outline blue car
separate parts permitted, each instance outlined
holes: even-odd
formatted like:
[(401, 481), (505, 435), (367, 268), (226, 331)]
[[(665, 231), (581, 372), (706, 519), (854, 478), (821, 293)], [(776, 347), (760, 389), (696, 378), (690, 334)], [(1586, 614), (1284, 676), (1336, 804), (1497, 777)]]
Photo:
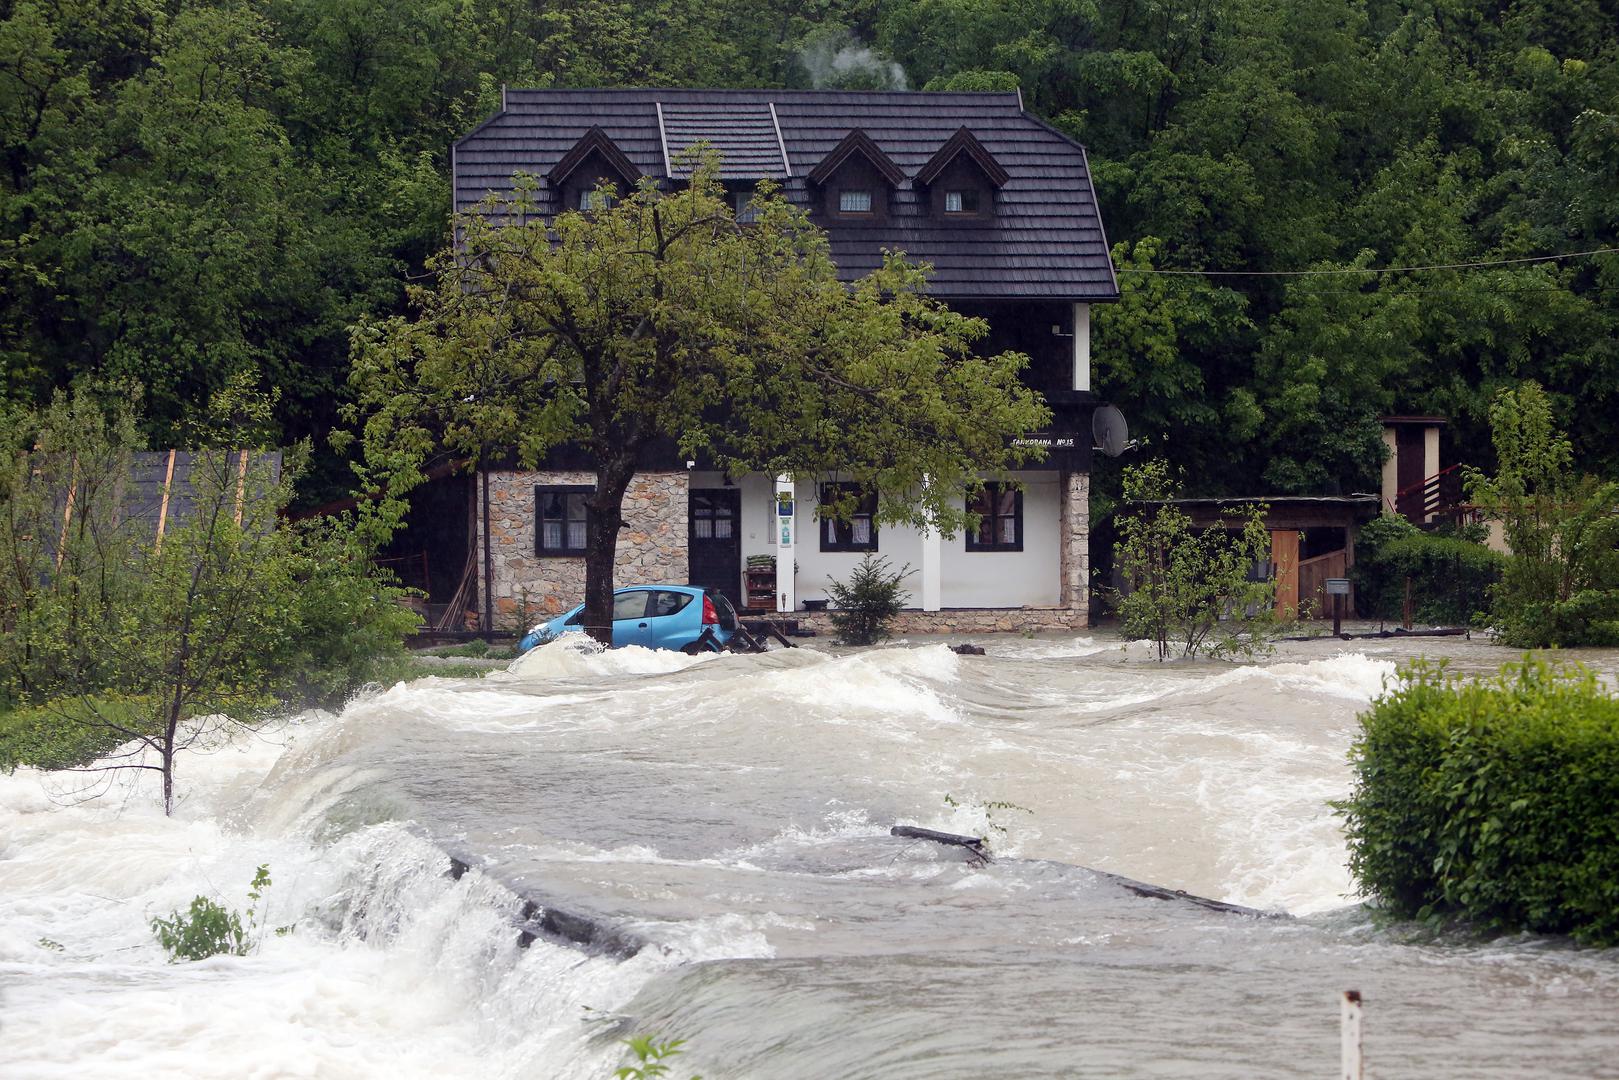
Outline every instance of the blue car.
[[(675, 585), (631, 586), (615, 590), (611, 645), (617, 647), (636, 645), (656, 649), (672, 649), (694, 654), (703, 651), (722, 651), (740, 631), (735, 609), (722, 593), (696, 586)], [(584, 604), (533, 628), (518, 646), (522, 653), (571, 632), (583, 632)]]

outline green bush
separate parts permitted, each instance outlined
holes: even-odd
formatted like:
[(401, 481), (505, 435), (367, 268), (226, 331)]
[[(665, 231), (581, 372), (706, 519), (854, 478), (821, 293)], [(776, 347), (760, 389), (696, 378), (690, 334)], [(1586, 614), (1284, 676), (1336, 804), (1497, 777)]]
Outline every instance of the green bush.
[(903, 579), (910, 573), (909, 566), (891, 572), (887, 558), (874, 558), (868, 554), (851, 574), (847, 582), (831, 582), (827, 590), (835, 606), (829, 614), (840, 640), (847, 645), (870, 645), (890, 637), (892, 622), (903, 608)]
[(1350, 753), (1356, 777), (1352, 795), (1336, 807), (1346, 821), (1351, 871), (1363, 891), (1397, 916), (1423, 918), (1457, 917), (1494, 930), (1566, 933), (1593, 945), (1619, 944), (1619, 700), (1601, 685), (1593, 673), (1577, 665), (1555, 666), (1530, 658), (1487, 680), (1464, 682), (1440, 666), (1418, 660), (1401, 671), (1403, 682), (1372, 705)]
[(1459, 536), (1424, 532), (1402, 517), (1386, 514), (1364, 525), (1356, 541), (1356, 564), (1351, 573), (1356, 585), (1357, 611), (1366, 617), (1394, 620), (1403, 616), (1406, 577), (1411, 578), (1415, 619), (1425, 622), (1466, 626), (1490, 609), (1491, 591), (1501, 579), (1506, 557), (1480, 544)]
[(173, 911), (168, 918), (157, 917), (150, 920), (150, 927), (172, 962), (201, 960), (218, 955), (245, 956), (255, 946), (256, 906), (271, 882), (267, 864), (260, 864), (248, 890), (249, 903), (244, 924), (243, 916), (208, 897), (196, 895), (186, 912)]

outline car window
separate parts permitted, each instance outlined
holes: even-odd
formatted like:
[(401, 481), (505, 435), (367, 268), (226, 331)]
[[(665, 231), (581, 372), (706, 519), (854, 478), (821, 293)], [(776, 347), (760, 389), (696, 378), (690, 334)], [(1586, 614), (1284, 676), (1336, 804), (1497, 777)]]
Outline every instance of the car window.
[(613, 616), (614, 620), (637, 619), (645, 616), (648, 592), (644, 591), (635, 591), (615, 594)]
[(684, 609), (692, 600), (690, 594), (665, 590), (660, 590), (652, 594), (653, 598), (649, 613), (655, 617), (674, 615)]
[(583, 616), (583, 608), (568, 617), (564, 625), (578, 625), (582, 624)]
[(715, 606), (721, 627), (727, 630), (733, 630), (737, 628), (738, 622), (736, 611), (724, 594), (715, 591), (711, 591), (707, 594)]

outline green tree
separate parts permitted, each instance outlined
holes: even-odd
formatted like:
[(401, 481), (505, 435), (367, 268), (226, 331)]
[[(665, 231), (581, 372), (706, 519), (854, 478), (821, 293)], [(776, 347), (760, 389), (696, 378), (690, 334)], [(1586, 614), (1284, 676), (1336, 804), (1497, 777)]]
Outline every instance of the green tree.
[(436, 259), (433, 284), (412, 290), (417, 319), (397, 318), (356, 330), (354, 378), (365, 414), (367, 458), (395, 497), (410, 488), (433, 453), (474, 461), (512, 450), (526, 467), (535, 467), (554, 446), (575, 443), (596, 463), (586, 543), (586, 628), (605, 641), (610, 632), (614, 561), (625, 493), (643, 449), (661, 437), (727, 471), (812, 476), (833, 470), (880, 492), (879, 521), (933, 523), (948, 533), (968, 523), (962, 493), (980, 486), (979, 472), (1005, 470), (1028, 458), (1008, 437), (1040, 426), (1050, 414), (1017, 377), (1027, 358), (1013, 352), (985, 359), (972, 352), (987, 325), (952, 312), (926, 295), (926, 270), (894, 255), (851, 287), (839, 282), (824, 235), (778, 193), (766, 189), (755, 199), (758, 223), (738, 226), (708, 163), (700, 165), (687, 188), (666, 194), (647, 182), (595, 215), (567, 211), (548, 223), (535, 214), (523, 187), (509, 206), (489, 203), (457, 224), (462, 243)]
[(889, 638), (893, 621), (903, 609), (903, 582), (910, 572), (907, 566), (893, 572), (886, 558), (873, 558), (869, 552), (851, 573), (847, 582), (832, 581), (827, 588), (834, 606), (830, 617), (842, 643), (850, 645), (870, 645)]
[(290, 451), (281, 471), (270, 455), (238, 448), (272, 426), (268, 402), (237, 378), (214, 398), (214, 424), (198, 429), (187, 488), (188, 513), (158, 533), (152, 522), (129, 515), (122, 494), (138, 439), (131, 411), (81, 395), (59, 397), (50, 408), (8, 429), (7, 468), (0, 494), (0, 626), (0, 707), (24, 713), (30, 722), (11, 732), (12, 747), (0, 747), (0, 762), (63, 766), (94, 777), (132, 768), (159, 773), (165, 811), (173, 809), (176, 762), (181, 750), (211, 745), (323, 691), (327, 702), (351, 691), (399, 647), (416, 617), (394, 602), (398, 591), (375, 579), (356, 534), (334, 524), (303, 531), (279, 523), (303, 450)]
[(1254, 580), (1254, 569), (1269, 558), (1270, 543), (1262, 506), (1231, 510), (1223, 527), (1195, 529), (1189, 516), (1173, 502), (1179, 491), (1166, 462), (1157, 460), (1125, 468), (1123, 490), (1126, 506), (1119, 517), (1116, 562), (1126, 586), (1117, 598), (1119, 614), (1127, 635), (1152, 641), (1161, 662), (1177, 650), (1185, 658), (1206, 651), (1213, 655), (1251, 655), (1266, 648), (1275, 629), (1275, 580)]
[(1494, 596), (1493, 615), (1498, 632), (1508, 644), (1527, 647), (1619, 644), (1619, 482), (1603, 482), (1576, 474), (1571, 443), (1555, 423), (1551, 399), (1537, 383), (1528, 382), (1499, 394), (1490, 413), (1498, 464), (1494, 477), (1470, 469), (1466, 480), (1469, 496), (1489, 518), (1500, 520), (1511, 555)]

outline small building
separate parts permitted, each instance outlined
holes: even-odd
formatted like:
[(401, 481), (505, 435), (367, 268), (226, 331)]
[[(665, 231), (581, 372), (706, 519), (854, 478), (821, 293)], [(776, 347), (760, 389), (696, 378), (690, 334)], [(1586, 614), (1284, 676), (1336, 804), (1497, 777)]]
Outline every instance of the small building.
[(1417, 415), (1400, 415), (1379, 417), (1383, 430), (1383, 441), (1388, 452), (1382, 468), (1381, 496), (1384, 511), (1404, 517), (1420, 527), (1428, 524), (1460, 502), (1460, 473), (1455, 465), (1443, 470), (1440, 465), (1440, 429), (1447, 423), (1444, 417)]
[[(1380, 498), (1370, 493), (1344, 496), (1295, 496), (1196, 498), (1144, 501), (1139, 506), (1174, 505), (1187, 514), (1195, 528), (1204, 529), (1232, 525), (1233, 514), (1258, 505), (1265, 507), (1264, 524), (1270, 535), (1270, 564), (1259, 571), (1277, 577), (1277, 614), (1287, 616), (1298, 613), (1303, 605), (1312, 604), (1317, 617), (1330, 617), (1331, 607), (1324, 588), (1328, 578), (1347, 578), (1355, 562), (1355, 533), (1361, 525), (1379, 515)], [(1347, 606), (1353, 612), (1352, 593)]]
[[(728, 476), (670, 453), (644, 461), (627, 494), (615, 583), (687, 582), (719, 589), (741, 608), (791, 613), (826, 599), (828, 583), (845, 577), (868, 551), (912, 568), (904, 629), (968, 630), (1078, 627), (1089, 619), (1088, 525), (1091, 452), (1090, 305), (1116, 301), (1118, 289), (1083, 146), (1025, 111), (1019, 93), (633, 89), (629, 90), (507, 90), (499, 111), (453, 148), (453, 201), (458, 213), (511, 190), (518, 172), (536, 178), (535, 198), (542, 216), (587, 207), (602, 180), (625, 188), (648, 178), (671, 189), (686, 181), (682, 152), (704, 142), (722, 154), (721, 179), (743, 221), (754, 184), (769, 179), (827, 233), (840, 276), (851, 281), (875, 268), (887, 249), (933, 266), (932, 295), (990, 324), (984, 351), (1019, 350), (1032, 358), (1024, 380), (1043, 394), (1055, 417), (1052, 430), (1032, 436), (1050, 451), (1044, 463), (1017, 474), (1018, 486), (989, 486), (975, 507), (984, 522), (974, 534), (947, 539), (917, 528), (876, 528), (868, 510), (845, 523), (818, 520), (820, 501), (843, 492), (839, 476)], [(488, 469), (487, 534), (481, 507), (472, 525), (497, 623), (564, 610), (583, 599), (585, 497), (595, 479), (590, 461), (562, 447), (537, 470)]]

